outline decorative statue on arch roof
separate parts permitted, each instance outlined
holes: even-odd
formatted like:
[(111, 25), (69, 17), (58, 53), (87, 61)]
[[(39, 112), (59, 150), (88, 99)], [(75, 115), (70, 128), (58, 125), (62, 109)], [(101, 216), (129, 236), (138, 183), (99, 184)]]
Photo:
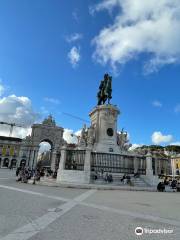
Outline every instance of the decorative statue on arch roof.
[(98, 105), (105, 104), (106, 100), (108, 100), (108, 104), (110, 104), (110, 100), (112, 97), (112, 77), (107, 74), (107, 72), (104, 76), (104, 80), (102, 80), (100, 84), (99, 89), (97, 96), (98, 100)]
[(50, 125), (55, 126), (56, 125), (55, 121), (52, 116), (51, 114), (46, 118), (44, 119), (42, 123), (46, 125)]
[(27, 143), (26, 144), (31, 142), (32, 140), (32, 139), (31, 135), (27, 135), (23, 140), (23, 143)]

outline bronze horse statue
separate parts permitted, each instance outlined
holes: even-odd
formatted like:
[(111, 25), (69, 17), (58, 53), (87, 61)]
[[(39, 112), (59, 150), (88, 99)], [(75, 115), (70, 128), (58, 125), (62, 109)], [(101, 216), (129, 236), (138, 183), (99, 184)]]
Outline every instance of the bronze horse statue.
[(98, 105), (105, 104), (106, 100), (108, 100), (108, 104), (110, 104), (110, 100), (112, 97), (112, 77), (110, 76), (106, 73), (104, 76), (104, 80), (102, 80), (100, 84), (99, 89), (97, 96), (98, 100)]

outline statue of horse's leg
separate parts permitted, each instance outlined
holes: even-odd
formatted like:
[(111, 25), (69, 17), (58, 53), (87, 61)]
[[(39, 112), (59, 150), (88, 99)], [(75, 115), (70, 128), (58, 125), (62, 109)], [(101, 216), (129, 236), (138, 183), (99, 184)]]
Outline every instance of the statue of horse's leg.
[(101, 105), (102, 101), (101, 97), (98, 101), (98, 105)]
[(104, 105), (107, 99), (107, 96), (105, 95), (103, 99), (103, 103)]

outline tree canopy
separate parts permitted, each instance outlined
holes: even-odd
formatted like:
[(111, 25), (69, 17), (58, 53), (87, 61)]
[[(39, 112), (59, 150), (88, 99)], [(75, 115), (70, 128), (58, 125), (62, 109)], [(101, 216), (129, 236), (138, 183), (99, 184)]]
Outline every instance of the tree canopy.
[(180, 154), (180, 146), (176, 145), (169, 145), (165, 146), (157, 145), (148, 145), (150, 146), (146, 145), (143, 145), (143, 146), (136, 148), (139, 149), (145, 150), (149, 148), (151, 151), (161, 151), (166, 150), (164, 151), (174, 152), (178, 154)]

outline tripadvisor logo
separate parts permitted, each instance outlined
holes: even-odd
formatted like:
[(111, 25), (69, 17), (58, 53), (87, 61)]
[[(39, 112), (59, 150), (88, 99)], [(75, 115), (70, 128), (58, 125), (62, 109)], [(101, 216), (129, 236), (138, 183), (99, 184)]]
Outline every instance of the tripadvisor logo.
[(143, 233), (143, 228), (139, 227), (136, 227), (135, 232), (136, 235), (142, 235)]
[(148, 234), (172, 234), (174, 232), (173, 229), (164, 229), (166, 228), (162, 229), (152, 229), (148, 228), (136, 227), (135, 230), (135, 234), (141, 236), (139, 235)]

